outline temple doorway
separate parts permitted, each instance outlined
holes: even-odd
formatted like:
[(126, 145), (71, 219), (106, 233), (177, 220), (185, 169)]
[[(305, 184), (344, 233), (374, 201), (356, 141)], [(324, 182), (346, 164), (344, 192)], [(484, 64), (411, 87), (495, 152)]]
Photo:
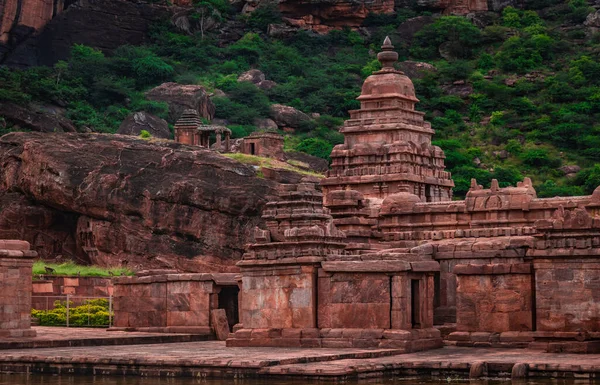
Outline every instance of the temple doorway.
[(420, 280), (416, 280), (412, 279), (411, 282), (411, 321), (413, 329), (417, 329), (421, 327), (420, 304)]
[(239, 286), (223, 286), (218, 295), (218, 309), (224, 309), (226, 314), (229, 326), (230, 331), (233, 331), (233, 326), (239, 323), (239, 313), (238, 304)]

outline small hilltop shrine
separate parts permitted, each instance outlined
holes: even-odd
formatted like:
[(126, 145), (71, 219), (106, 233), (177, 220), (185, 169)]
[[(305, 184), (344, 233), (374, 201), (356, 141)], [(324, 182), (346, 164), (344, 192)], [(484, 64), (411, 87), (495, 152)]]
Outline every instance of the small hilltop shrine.
[(407, 352), (442, 347), (442, 333), (447, 345), (488, 347), (527, 347), (553, 352), (600, 353), (600, 187), (590, 196), (539, 199), (528, 177), (514, 187), (501, 187), (495, 179), (487, 189), (473, 181), (465, 200), (452, 200), (453, 180), (445, 168), (443, 151), (430, 143), (434, 132), (414, 105), (418, 102), (411, 79), (393, 67), (398, 57), (387, 37), (378, 56), (383, 68), (365, 79), (359, 99), (361, 108), (352, 112), (341, 131), (346, 140), (331, 151), (332, 166), (323, 181), (306, 180), (297, 185), (283, 185), (279, 200), (269, 203), (263, 214), (265, 228), (257, 228), (255, 239), (238, 265), (241, 270), (240, 299), (240, 321), (227, 341), (227, 346), (369, 347), (392, 348)]

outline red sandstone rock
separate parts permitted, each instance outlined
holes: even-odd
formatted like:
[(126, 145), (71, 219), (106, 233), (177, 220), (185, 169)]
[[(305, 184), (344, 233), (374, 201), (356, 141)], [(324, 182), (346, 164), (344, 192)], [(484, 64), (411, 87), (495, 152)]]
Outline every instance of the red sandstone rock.
[(244, 82), (244, 81), (253, 83), (253, 84), (257, 85), (263, 81), (266, 80), (265, 76), (263, 72), (257, 69), (252, 69), (250, 70), (245, 72), (241, 74), (238, 78), (238, 82)]
[(126, 117), (119, 127), (117, 134), (138, 136), (142, 130), (148, 131), (153, 137), (169, 139), (172, 136), (166, 121), (151, 114), (146, 112), (135, 112)]
[(0, 116), (12, 124), (31, 131), (48, 132), (77, 132), (76, 128), (70, 120), (57, 114), (51, 114), (33, 106), (21, 106), (11, 103), (6, 103), (2, 102), (0, 105)]
[(205, 91), (204, 87), (197, 85), (186, 85), (169, 82), (156, 87), (146, 93), (146, 97), (150, 100), (162, 102), (166, 102), (169, 106), (169, 121), (173, 123), (180, 118), (184, 110), (191, 109), (198, 111), (200, 116), (209, 120), (213, 118), (215, 111), (215, 107)]
[(125, 264), (130, 267), (175, 268), (188, 271), (208, 271), (231, 270), (240, 256), (252, 230), (259, 221), (258, 214), (267, 197), (274, 195), (276, 183), (257, 177), (251, 168), (201, 148), (183, 147), (172, 142), (153, 143), (131, 138), (106, 135), (13, 133), (3, 136), (0, 142), (0, 236), (4, 238), (22, 234), (36, 249), (40, 248), (49, 254), (60, 254), (106, 266)]
[(306, 114), (292, 107), (279, 104), (272, 104), (270, 112), (270, 116), (277, 124), (281, 128), (287, 127), (292, 128), (299, 128), (303, 123), (311, 120), (311, 118)]
[[(43, 23), (35, 23), (35, 27), (29, 29), (40, 33), (34, 34), (17, 47), (9, 46), (9, 50), (15, 48), (7, 57), (3, 64), (18, 66), (53, 65), (59, 60), (66, 60), (69, 56), (71, 48), (74, 44), (82, 44), (110, 52), (121, 45), (139, 45), (149, 41), (150, 25), (170, 17), (176, 7), (125, 0), (90, 0), (74, 2), (63, 12), (65, 2), (58, 0), (54, 2), (47, 0), (27, 0), (22, 2), (21, 13), (31, 13), (32, 20), (43, 20)], [(13, 13), (0, 20), (2, 30), (11, 29), (10, 35), (13, 39), (27, 24), (17, 23), (16, 28), (12, 28), (15, 14)], [(13, 8), (19, 0), (7, 0), (7, 4)], [(56, 12), (52, 12), (56, 3)], [(0, 52), (3, 45), (0, 41)], [(2, 7), (0, 4), (0, 16)]]

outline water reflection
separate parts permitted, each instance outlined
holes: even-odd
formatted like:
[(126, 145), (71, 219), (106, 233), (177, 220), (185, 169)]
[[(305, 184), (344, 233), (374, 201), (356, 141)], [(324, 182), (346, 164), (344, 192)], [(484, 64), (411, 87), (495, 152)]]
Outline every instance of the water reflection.
[[(0, 374), (0, 385), (273, 385), (336, 384), (332, 382), (319, 382), (302, 380), (256, 379), (237, 380), (231, 379), (209, 379), (175, 378), (123, 377), (99, 376), (64, 376), (40, 375)], [(600, 385), (600, 381), (554, 379), (521, 381), (501, 380), (463, 380), (453, 379), (427, 380), (414, 378), (416, 379), (382, 379), (345, 382), (349, 385), (375, 384), (388, 385), (475, 385)]]

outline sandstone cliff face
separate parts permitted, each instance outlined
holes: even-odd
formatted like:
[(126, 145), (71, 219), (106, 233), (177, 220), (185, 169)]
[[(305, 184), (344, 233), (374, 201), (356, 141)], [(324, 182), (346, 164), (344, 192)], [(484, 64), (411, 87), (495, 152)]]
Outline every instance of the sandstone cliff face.
[(105, 266), (124, 264), (132, 268), (175, 268), (187, 271), (235, 271), (234, 264), (241, 256), (245, 244), (249, 242), (251, 230), (258, 224), (264, 202), (276, 195), (276, 182), (256, 177), (254, 169), (202, 148), (182, 146), (172, 142), (151, 142), (120, 136), (81, 134), (11, 133), (0, 138), (0, 238), (15, 238), (27, 240), (45, 257), (60, 255)]
[[(14, 49), (12, 53), (6, 56), (4, 64), (16, 66), (51, 65), (59, 60), (66, 59), (73, 44), (85, 44), (105, 51), (109, 51), (125, 44), (140, 45), (147, 41), (149, 29), (152, 24), (170, 16), (178, 8), (124, 0), (80, 0), (70, 6), (63, 12), (53, 14), (54, 17), (43, 17), (39, 19), (44, 21), (32, 26), (35, 31), (40, 31), (36, 35), (29, 38), (15, 48), (17, 43), (4, 43), (4, 50)], [(44, 4), (44, 0), (0, 0), (2, 6), (2, 1), (11, 2), (32, 2), (24, 4), (23, 12), (29, 12)], [(0, 17), (1, 22), (0, 31), (15, 29), (8, 16), (8, 25), (5, 17)], [(0, 39), (0, 62), (2, 62), (2, 47), (3, 43)], [(5, 32), (6, 39), (10, 37), (10, 32)], [(14, 26), (21, 25), (19, 20)], [(0, 7), (0, 15), (2, 15), (2, 7)]]

